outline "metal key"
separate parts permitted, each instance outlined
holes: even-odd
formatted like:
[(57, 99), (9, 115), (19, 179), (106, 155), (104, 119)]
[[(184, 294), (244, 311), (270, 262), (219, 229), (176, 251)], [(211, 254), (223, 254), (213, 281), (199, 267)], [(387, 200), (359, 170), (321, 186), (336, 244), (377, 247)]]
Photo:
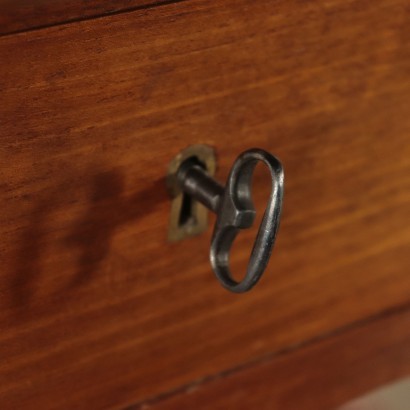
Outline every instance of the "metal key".
[[(282, 165), (276, 157), (261, 149), (251, 149), (244, 152), (236, 159), (231, 170), (225, 187), (208, 175), (205, 169), (196, 162), (187, 160), (180, 167), (177, 174), (177, 178), (183, 191), (217, 214), (217, 218), (211, 242), (210, 257), (211, 264), (218, 279), (225, 288), (236, 293), (240, 293), (248, 291), (258, 282), (266, 268), (272, 251), (279, 225), (281, 213), (284, 187), (284, 174)], [(229, 266), (229, 254), (233, 243), (239, 231), (251, 227), (254, 221), (256, 213), (253, 204), (251, 191), (253, 171), (259, 161), (265, 164), (270, 171), (272, 188), (262, 221), (252, 250), (245, 278), (239, 282), (233, 279)]]

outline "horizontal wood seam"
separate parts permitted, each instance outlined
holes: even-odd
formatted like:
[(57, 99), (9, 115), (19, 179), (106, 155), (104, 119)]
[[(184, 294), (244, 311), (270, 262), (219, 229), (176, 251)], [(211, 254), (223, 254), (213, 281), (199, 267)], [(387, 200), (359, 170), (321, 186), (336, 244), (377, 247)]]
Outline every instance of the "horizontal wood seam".
[(53, 23), (30, 27), (30, 28), (20, 30), (16, 30), (3, 33), (0, 33), (0, 38), (30, 32), (37, 31), (49, 28), (72, 24), (91, 20), (95, 20), (111, 16), (122, 14), (129, 13), (142, 10), (146, 10), (178, 3), (186, 2), (189, 0), (166, 0), (153, 4), (149, 4), (141, 5), (114, 11), (108, 11), (104, 13), (88, 16), (69, 19)]
[(203, 386), (212, 382), (217, 379), (222, 379), (243, 371), (259, 366), (283, 356), (288, 355), (297, 351), (305, 349), (323, 341), (334, 338), (360, 328), (391, 317), (405, 313), (410, 310), (410, 302), (390, 308), (349, 324), (319, 335), (296, 344), (291, 345), (272, 353), (260, 357), (254, 360), (246, 362), (212, 375), (209, 375), (158, 395), (123, 408), (122, 410), (142, 410), (149, 406), (153, 406), (171, 398), (185, 393), (199, 386)]

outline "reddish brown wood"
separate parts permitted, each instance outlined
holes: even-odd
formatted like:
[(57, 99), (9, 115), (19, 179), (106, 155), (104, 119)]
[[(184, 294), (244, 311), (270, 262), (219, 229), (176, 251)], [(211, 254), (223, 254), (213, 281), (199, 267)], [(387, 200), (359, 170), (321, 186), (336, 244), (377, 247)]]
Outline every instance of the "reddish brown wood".
[(59, 0), (0, 0), (0, 35), (44, 27), (52, 25), (61, 24), (68, 21), (72, 22), (97, 17), (101, 17), (105, 15), (133, 10), (146, 7), (181, 1), (184, 0), (79, 0), (73, 0), (69, 1)]
[[(110, 408), (135, 403), (203, 377), (219, 373), (409, 301), (410, 187), (410, 115), (410, 58), (409, 17), (406, 0), (300, 2), (300, 1), (227, 1), (221, 2), (193, 1), (0, 38), (0, 85), (2, 100), (0, 115), (0, 259), (0, 400), (3, 408)], [(170, 206), (163, 179), (169, 162), (178, 151), (195, 142), (215, 146), (219, 160), (218, 178), (224, 178), (238, 153), (252, 146), (267, 148), (282, 159), (287, 174), (283, 221), (269, 271), (254, 292), (241, 296), (229, 294), (213, 278), (208, 259), (210, 233), (185, 242), (170, 244), (166, 241)], [(234, 269), (243, 269), (252, 244), (249, 232), (238, 241), (233, 262)], [(258, 200), (266, 195), (263, 172), (256, 180)]]
[(229, 374), (187, 386), (181, 391), (170, 393), (169, 397), (159, 398), (156, 402), (144, 403), (130, 407), (129, 410), (148, 408), (155, 410), (195, 409), (200, 410), (251, 409), (324, 410), (335, 409), (350, 400), (393, 380), (397, 380), (410, 374), (410, 312), (406, 311), (332, 336), (324, 340), (285, 352), (277, 357), (261, 361), (233, 371)]

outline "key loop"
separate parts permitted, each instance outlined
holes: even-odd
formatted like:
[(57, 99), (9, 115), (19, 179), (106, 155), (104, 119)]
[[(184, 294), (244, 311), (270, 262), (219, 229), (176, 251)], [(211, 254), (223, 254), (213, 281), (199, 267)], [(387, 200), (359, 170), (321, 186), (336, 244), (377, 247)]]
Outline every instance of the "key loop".
[[(216, 181), (197, 163), (190, 161), (183, 163), (178, 170), (177, 177), (182, 190), (216, 213), (217, 217), (211, 242), (210, 257), (211, 264), (217, 278), (226, 289), (236, 293), (240, 293), (248, 291), (258, 282), (266, 268), (272, 251), (279, 225), (281, 213), (284, 187), (284, 174), (282, 165), (278, 159), (266, 151), (254, 148), (244, 152), (236, 159), (230, 172), (225, 189)], [(270, 196), (252, 250), (245, 277), (242, 281), (235, 281), (231, 274), (229, 266), (229, 254), (235, 239), (240, 230), (250, 228), (254, 221), (256, 214), (252, 199), (252, 181), (254, 169), (258, 162), (264, 163), (270, 172), (272, 186)]]
[[(251, 149), (241, 154), (235, 162), (232, 168), (217, 211), (217, 219), (211, 243), (210, 260), (214, 271), (218, 279), (225, 288), (236, 293), (242, 293), (250, 290), (260, 279), (267, 266), (279, 227), (282, 206), (284, 187), (284, 175), (283, 168), (279, 160), (269, 153), (260, 149)], [(270, 195), (258, 233), (250, 257), (245, 278), (241, 281), (235, 281), (231, 274), (229, 266), (229, 253), (236, 237), (240, 230), (251, 227), (256, 215), (253, 204), (251, 188), (254, 169), (259, 161), (265, 164), (270, 172), (272, 186)]]

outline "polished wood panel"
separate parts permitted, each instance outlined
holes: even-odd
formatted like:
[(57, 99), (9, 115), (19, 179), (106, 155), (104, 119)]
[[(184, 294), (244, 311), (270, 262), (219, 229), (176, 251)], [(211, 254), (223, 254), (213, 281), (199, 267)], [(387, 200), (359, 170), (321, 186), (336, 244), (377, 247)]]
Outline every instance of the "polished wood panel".
[[(217, 373), (409, 302), (410, 188), (410, 115), (410, 60), (409, 17), (406, 0), (303, 2), (302, 1), (227, 1), (221, 2), (193, 1), (0, 38), (1, 140), (0, 244), (2, 273), (0, 277), (0, 398), (3, 408), (104, 408), (130, 405), (208, 375)], [(224, 179), (238, 152), (255, 145), (279, 155), (285, 166), (286, 186), (283, 221), (269, 270), (254, 292), (240, 296), (227, 293), (215, 280), (208, 263), (209, 234), (171, 245), (166, 241), (170, 206), (164, 179), (168, 163), (177, 152), (194, 143), (206, 143), (216, 148), (219, 162), (218, 178)], [(240, 237), (233, 260), (234, 269), (243, 268), (250, 251), (252, 232)], [(265, 174), (260, 169), (255, 194), (262, 200)]]
[(60, 0), (0, 0), (0, 35), (35, 29), (52, 25), (61, 24), (68, 21), (72, 22), (97, 17), (101, 17), (110, 14), (145, 8), (147, 7), (181, 1), (184, 0), (174, 0), (170, 1), (164, 0), (75, 0), (68, 1)]
[(358, 397), (387, 383), (410, 375), (410, 312), (406, 311), (349, 330), (319, 341), (287, 351), (273, 358), (268, 358), (232, 371), (224, 377), (217, 377), (201, 382), (194, 383), (153, 402), (141, 403), (128, 409), (133, 410), (148, 408), (155, 410), (193, 409), (200, 410), (249, 409), (324, 410), (335, 409), (344, 404), (353, 397)]

